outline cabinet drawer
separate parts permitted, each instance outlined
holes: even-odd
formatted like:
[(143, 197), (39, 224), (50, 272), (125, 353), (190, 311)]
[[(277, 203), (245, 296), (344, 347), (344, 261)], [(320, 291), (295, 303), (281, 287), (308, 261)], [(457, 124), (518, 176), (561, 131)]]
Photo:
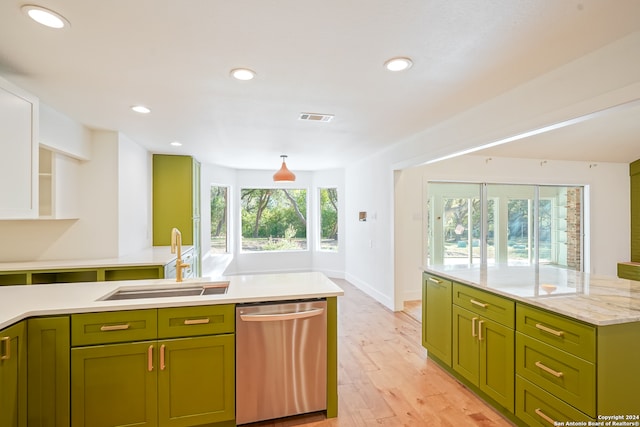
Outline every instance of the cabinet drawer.
[(547, 427), (561, 424), (567, 421), (582, 421), (584, 422), (593, 421), (593, 419), (564, 402), (560, 400), (524, 379), (516, 375), (516, 416), (523, 421), (529, 426), (536, 426)]
[(72, 346), (81, 346), (155, 339), (157, 335), (157, 309), (139, 310), (96, 313), (74, 314), (71, 317), (71, 340)]
[(591, 363), (520, 333), (516, 333), (516, 373), (538, 386), (575, 407), (590, 416), (595, 416), (595, 393), (596, 389), (595, 376), (595, 365)]
[(231, 333), (235, 332), (235, 306), (232, 304), (218, 305), (170, 308), (158, 309), (158, 332), (159, 338), (168, 338)]
[(581, 358), (595, 363), (596, 355), (596, 332), (595, 327), (576, 321), (542, 310), (520, 304), (518, 303), (516, 313), (516, 330)]
[(452, 285), (452, 282), (450, 280), (446, 279), (427, 273), (423, 273), (423, 279), (425, 282), (425, 284), (434, 286), (443, 287), (449, 287), (449, 289)]
[(477, 289), (457, 283), (453, 283), (453, 303), (504, 325), (510, 328), (514, 328), (514, 322), (515, 305), (514, 301)]

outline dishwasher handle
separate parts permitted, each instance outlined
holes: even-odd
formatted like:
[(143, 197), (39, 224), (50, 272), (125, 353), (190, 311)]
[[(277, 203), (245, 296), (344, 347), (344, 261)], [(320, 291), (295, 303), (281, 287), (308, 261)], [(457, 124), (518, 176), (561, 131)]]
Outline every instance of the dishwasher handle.
[(240, 316), (241, 320), (249, 322), (259, 322), (282, 321), (287, 320), (300, 319), (312, 317), (320, 315), (324, 312), (324, 308), (315, 309), (304, 311), (280, 314), (241, 314)]

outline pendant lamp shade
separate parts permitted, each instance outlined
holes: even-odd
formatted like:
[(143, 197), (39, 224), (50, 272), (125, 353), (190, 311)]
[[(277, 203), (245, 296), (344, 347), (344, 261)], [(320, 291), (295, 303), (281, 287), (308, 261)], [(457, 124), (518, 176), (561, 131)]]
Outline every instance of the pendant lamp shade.
[(276, 182), (295, 182), (295, 174), (293, 173), (287, 168), (285, 160), (287, 156), (285, 155), (281, 155), (282, 161), (282, 165), (280, 169), (273, 175), (273, 180)]

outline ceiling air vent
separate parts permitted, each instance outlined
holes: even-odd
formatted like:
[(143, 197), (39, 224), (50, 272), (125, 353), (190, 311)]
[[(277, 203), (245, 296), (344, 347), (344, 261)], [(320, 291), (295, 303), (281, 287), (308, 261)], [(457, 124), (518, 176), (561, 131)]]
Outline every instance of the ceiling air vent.
[(328, 122), (332, 121), (335, 115), (329, 114), (305, 113), (301, 113), (299, 117), (299, 120), (309, 121)]

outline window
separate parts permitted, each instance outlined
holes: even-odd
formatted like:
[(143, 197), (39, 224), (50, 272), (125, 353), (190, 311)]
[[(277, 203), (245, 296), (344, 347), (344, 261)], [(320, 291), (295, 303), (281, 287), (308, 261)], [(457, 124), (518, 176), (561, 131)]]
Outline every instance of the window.
[(211, 251), (214, 253), (227, 253), (231, 250), (229, 249), (228, 228), (228, 187), (212, 185), (210, 197), (211, 223)]
[(448, 183), (428, 183), (427, 216), (428, 263), (433, 265), (450, 264), (469, 264), (478, 263), (515, 265), (552, 264), (579, 271), (583, 270), (582, 211), (584, 187), (551, 186), (545, 185), (484, 184)]
[(307, 249), (307, 191), (303, 189), (254, 189), (241, 189), (242, 245), (242, 251), (298, 251)]
[(319, 249), (325, 251), (338, 251), (338, 199), (337, 188), (319, 188), (320, 220), (320, 241)]

